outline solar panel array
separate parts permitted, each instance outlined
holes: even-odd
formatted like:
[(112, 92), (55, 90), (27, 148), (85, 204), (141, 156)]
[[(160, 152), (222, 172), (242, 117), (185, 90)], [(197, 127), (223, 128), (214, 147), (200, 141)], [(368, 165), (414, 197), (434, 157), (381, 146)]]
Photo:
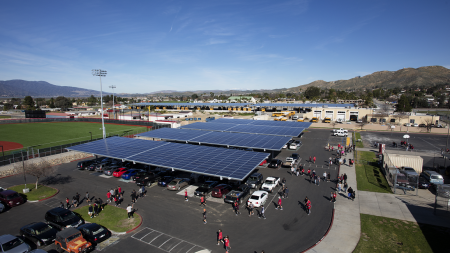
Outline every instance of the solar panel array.
[(294, 137), (299, 136), (304, 129), (298, 127), (294, 128), (290, 127), (278, 127), (258, 125), (229, 124), (225, 123), (220, 123), (210, 122), (208, 123), (194, 123), (183, 126), (180, 128), (185, 129), (203, 130), (212, 131), (218, 131), (240, 133), (261, 134), (268, 135), (289, 136)]
[(202, 143), (216, 145), (238, 147), (269, 150), (281, 150), (284, 145), (292, 138), (290, 137), (278, 136), (241, 133), (220, 132), (212, 131), (203, 131), (186, 129), (168, 128), (163, 128), (139, 134), (136, 136), (141, 136), (145, 137), (176, 141), (185, 141), (193, 143)]
[(91, 142), (67, 148), (67, 149), (86, 153), (91, 153), (103, 156), (119, 159), (123, 159), (140, 163), (169, 168), (212, 176), (221, 177), (237, 180), (242, 180), (246, 177), (264, 160), (268, 157), (268, 153), (255, 152), (232, 149), (226, 149), (207, 146), (194, 145), (166, 142), (151, 141), (119, 137), (112, 137), (106, 139)]
[(255, 107), (289, 107), (293, 108), (304, 107), (311, 107), (309, 108), (328, 106), (326, 107), (333, 108), (331, 107), (338, 108), (342, 108), (349, 107), (354, 108), (356, 104), (344, 104), (324, 103), (315, 103), (317, 104), (309, 103), (297, 103), (291, 104), (273, 103), (262, 103), (258, 104), (254, 104), (250, 106)]
[(163, 106), (161, 107), (168, 106), (178, 106), (195, 107), (199, 106), (216, 107), (244, 107), (248, 105), (252, 105), (249, 103), (150, 103), (145, 102), (141, 103), (134, 103), (131, 105), (142, 106)]
[(279, 121), (259, 120), (237, 119), (218, 118), (220, 119), (215, 120), (214, 123), (238, 124), (251, 125), (271, 126), (278, 127), (294, 127), (303, 128), (307, 128), (313, 123), (307, 122), (285, 121)]

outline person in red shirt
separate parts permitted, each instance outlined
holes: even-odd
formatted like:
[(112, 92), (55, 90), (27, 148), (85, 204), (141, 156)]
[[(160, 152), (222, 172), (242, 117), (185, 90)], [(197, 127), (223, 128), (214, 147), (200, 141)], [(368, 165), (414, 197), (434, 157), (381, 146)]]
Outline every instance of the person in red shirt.
[(111, 202), (111, 194), (108, 190), (107, 195), (107, 202)]
[(281, 204), (282, 204), (282, 201), (280, 195), (279, 197), (278, 204), (276, 208), (276, 210), (281, 209), (279, 210), (283, 210), (283, 208)]
[(316, 158), (314, 155), (313, 160), (313, 161), (315, 165)]
[(217, 233), (217, 236), (218, 240), (217, 245), (220, 245), (221, 241), (223, 243), (224, 242), (223, 239), (222, 230), (219, 229)]
[(307, 206), (308, 216), (311, 212), (311, 203), (309, 200), (307, 203)]
[(229, 249), (231, 248), (230, 245), (228, 234), (224, 239), (224, 244), (226, 251), (226, 253), (228, 253)]
[(201, 202), (200, 207), (201, 205), (206, 206), (206, 202), (204, 196), (202, 196), (200, 200)]
[(188, 196), (187, 189), (185, 189), (185, 201), (188, 201)]
[(236, 217), (238, 214), (240, 214), (239, 208), (239, 204), (237, 200), (236, 200), (234, 204)]
[(70, 207), (70, 203), (69, 198), (66, 198), (66, 201), (67, 209), (71, 208)]
[(120, 186), (118, 186), (118, 194), (122, 194), (122, 190)]

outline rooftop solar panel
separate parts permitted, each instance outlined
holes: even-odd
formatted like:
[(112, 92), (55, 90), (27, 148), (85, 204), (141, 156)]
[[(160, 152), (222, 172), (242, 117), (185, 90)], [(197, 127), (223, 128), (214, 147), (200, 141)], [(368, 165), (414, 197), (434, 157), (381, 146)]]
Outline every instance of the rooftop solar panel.
[(230, 132), (243, 133), (258, 134), (271, 135), (288, 136), (295, 137), (300, 135), (304, 128), (277, 127), (270, 126), (250, 125), (229, 124), (220, 123), (195, 123), (182, 126), (181, 129), (190, 129), (212, 131), (219, 131)]
[(136, 136), (140, 136), (154, 138), (158, 138), (166, 140), (179, 141), (187, 141), (193, 143), (201, 143), (225, 146), (248, 148), (254, 149), (275, 150), (279, 151), (291, 139), (290, 135), (289, 137), (269, 135), (252, 134), (242, 133), (219, 132), (211, 131), (205, 131), (184, 129), (168, 128), (160, 129), (139, 134)]
[(292, 127), (307, 128), (312, 124), (309, 122), (305, 122), (287, 121), (283, 121), (263, 120), (258, 120), (238, 119), (234, 119), (220, 118), (216, 120), (215, 119), (214, 123), (223, 123), (234, 124), (255, 125), (271, 126), (288, 127)]
[(165, 142), (159, 142), (127, 138), (119, 137), (112, 137), (104, 140), (100, 140), (67, 148), (69, 150), (95, 154), (119, 159), (123, 159), (140, 163), (169, 168), (212, 176), (222, 177), (237, 180), (242, 180), (252, 172), (262, 161), (268, 157), (267, 153), (245, 151), (232, 149), (217, 148), (208, 146), (202, 146)]

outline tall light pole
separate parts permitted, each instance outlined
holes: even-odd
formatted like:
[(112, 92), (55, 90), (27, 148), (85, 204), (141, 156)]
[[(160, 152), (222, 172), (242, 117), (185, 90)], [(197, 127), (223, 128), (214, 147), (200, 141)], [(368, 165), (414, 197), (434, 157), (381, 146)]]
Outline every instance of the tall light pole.
[(115, 85), (112, 85), (108, 87), (113, 89), (113, 108), (112, 106), (113, 110), (114, 119), (116, 119), (114, 105), (115, 104), (114, 101), (114, 89), (117, 87)]
[(101, 115), (102, 123), (103, 139), (107, 138), (106, 137), (105, 129), (104, 124), (104, 114), (103, 109), (102, 92), (102, 85), (101, 78), (102, 76), (105, 77), (107, 73), (108, 72), (100, 69), (93, 69), (92, 71), (92, 75), (95, 76), (99, 76), (100, 80), (101, 96)]

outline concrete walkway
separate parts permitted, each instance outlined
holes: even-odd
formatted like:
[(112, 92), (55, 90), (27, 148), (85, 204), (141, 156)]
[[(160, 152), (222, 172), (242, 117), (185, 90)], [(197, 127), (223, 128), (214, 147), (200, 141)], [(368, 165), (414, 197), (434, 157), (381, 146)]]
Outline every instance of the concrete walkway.
[[(360, 239), (361, 231), (361, 226), (359, 214), (360, 202), (359, 192), (357, 189), (355, 167), (349, 167), (348, 165), (341, 165), (340, 170), (340, 174), (346, 173), (348, 186), (353, 188), (356, 192), (356, 197), (354, 201), (350, 200), (346, 197), (346, 193), (339, 193), (335, 205), (334, 220), (331, 229), (324, 239), (317, 245), (308, 251), (306, 252), (319, 252), (324, 253), (328, 252), (333, 253), (345, 252), (346, 253), (353, 252)], [(353, 152), (344, 156), (347, 160), (347, 164), (349, 159), (353, 159)]]

